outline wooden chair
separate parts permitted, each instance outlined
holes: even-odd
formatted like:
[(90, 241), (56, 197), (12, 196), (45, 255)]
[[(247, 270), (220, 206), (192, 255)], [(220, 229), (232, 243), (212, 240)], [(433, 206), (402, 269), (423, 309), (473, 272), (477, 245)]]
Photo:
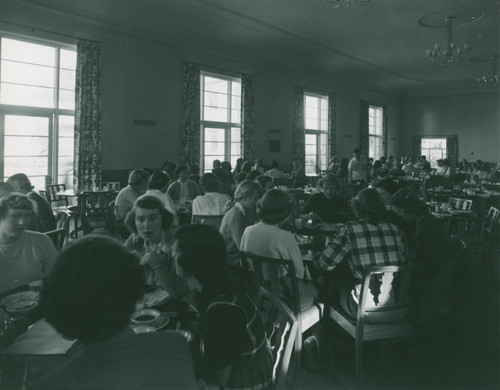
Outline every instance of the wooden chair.
[(218, 230), (219, 230), (223, 217), (223, 215), (193, 215), (191, 221), (193, 224), (196, 223), (209, 225), (214, 227)]
[(56, 229), (64, 229), (65, 233), (64, 238), (64, 244), (65, 244), (68, 237), (69, 237), (69, 233), (71, 214), (68, 212), (64, 210), (60, 210), (56, 212)]
[[(302, 344), (302, 334), (320, 321), (323, 317), (324, 304), (320, 303), (316, 304), (301, 312), (298, 285), (295, 268), (292, 260), (284, 259), (279, 259), (255, 255), (252, 253), (241, 251), (242, 268), (251, 272), (254, 279), (251, 283), (254, 291), (262, 287), (266, 288), (273, 294), (281, 299), (285, 298), (285, 304), (286, 302), (298, 320), (298, 329), (295, 346), (296, 381), (297, 383), (300, 367)], [(286, 271), (286, 277), (279, 279), (279, 272), (284, 267)], [(264, 279), (265, 271), (270, 280)]]
[[(410, 322), (406, 320), (394, 322), (383, 323), (385, 317), (390, 318), (395, 314), (399, 314), (407, 312), (407, 300), (409, 279), (409, 275), (404, 273), (409, 268), (402, 266), (384, 266), (382, 267), (373, 267), (367, 270), (362, 284), (356, 320), (352, 319), (346, 315), (339, 309), (332, 306), (330, 309), (330, 317), (352, 337), (355, 338), (356, 380), (359, 388), (363, 378), (363, 344), (365, 341), (411, 336), (412, 326)], [(398, 304), (392, 306), (388, 306), (373, 308), (367, 308), (366, 305), (369, 289), (370, 281), (372, 275), (384, 273), (399, 273), (403, 280), (400, 284)], [(367, 323), (366, 317), (367, 313), (377, 317), (377, 324), (373, 324)]]
[(46, 190), (40, 190), (38, 191), (41, 196), (46, 200), (49, 201), (48, 198), (48, 194)]
[(450, 208), (453, 210), (470, 211), (471, 211), (472, 207), (472, 200), (468, 199), (455, 198), (451, 197), (449, 201)]
[(107, 192), (83, 192), (81, 199), (81, 206), (82, 228), (85, 235), (92, 233), (96, 229), (103, 230), (114, 236), (116, 235), (116, 226), (114, 212), (114, 201), (116, 197), (116, 193), (105, 191)]
[(265, 387), (280, 390), (284, 390), (289, 388), (286, 383), (287, 375), (292, 352), (298, 329), (298, 321), (294, 315), (284, 302), (265, 289), (261, 287), (256, 302), (261, 316), (262, 316), (273, 354), (273, 368), (270, 386)]
[(491, 254), (495, 249), (495, 243), (498, 249), (498, 237), (494, 236), (499, 231), (498, 227), (500, 218), (500, 210), (495, 207), (491, 206), (489, 210), (486, 218), (483, 222), (481, 227), (480, 240), (481, 256), (487, 270), (492, 276), (493, 274), (491, 268)]
[[(69, 213), (70, 219), (74, 219), (74, 229), (73, 233), (76, 239), (78, 228), (79, 210), (78, 206), (73, 206), (69, 205), (68, 197), (60, 195), (57, 195), (58, 193), (66, 190), (66, 184), (56, 184), (54, 185), (47, 185), (45, 194), (46, 198), (51, 206), (54, 213), (55, 214), (60, 211), (64, 211)], [(42, 194), (42, 191), (39, 192)]]
[(64, 228), (60, 228), (55, 230), (44, 233), (45, 234), (51, 239), (54, 244), (55, 248), (56, 246), (57, 251), (59, 251), (63, 248), (65, 240), (66, 235), (66, 231)]

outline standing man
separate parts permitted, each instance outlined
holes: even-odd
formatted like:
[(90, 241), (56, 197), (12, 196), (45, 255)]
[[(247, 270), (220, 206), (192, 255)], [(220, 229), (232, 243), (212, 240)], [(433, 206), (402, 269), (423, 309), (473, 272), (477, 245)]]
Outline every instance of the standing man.
[(348, 180), (351, 184), (354, 181), (366, 181), (366, 172), (367, 162), (365, 157), (361, 155), (359, 147), (353, 150), (353, 157), (350, 161), (348, 167)]

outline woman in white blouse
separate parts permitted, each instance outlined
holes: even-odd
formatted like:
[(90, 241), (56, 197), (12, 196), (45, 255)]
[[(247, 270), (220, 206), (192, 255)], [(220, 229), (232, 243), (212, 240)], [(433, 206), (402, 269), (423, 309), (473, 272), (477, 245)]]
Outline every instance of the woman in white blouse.
[(205, 173), (200, 180), (200, 186), (205, 195), (196, 197), (193, 202), (192, 209), (193, 215), (218, 215), (223, 216), (226, 204), (232, 200), (228, 195), (217, 192), (218, 190), (218, 183), (217, 176), (212, 173)]

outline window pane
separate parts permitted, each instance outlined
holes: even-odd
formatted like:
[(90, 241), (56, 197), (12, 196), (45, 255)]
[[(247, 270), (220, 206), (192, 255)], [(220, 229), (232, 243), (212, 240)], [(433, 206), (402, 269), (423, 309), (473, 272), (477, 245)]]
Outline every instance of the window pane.
[(231, 143), (231, 155), (237, 155), (241, 154), (241, 143)]
[(231, 92), (233, 96), (241, 96), (241, 84), (242, 83), (233, 81), (231, 84), (232, 86), (232, 90)]
[(48, 136), (49, 126), (49, 118), (41, 117), (26, 116), (12, 115), (5, 115), (5, 135), (25, 135), (44, 136)]
[(59, 95), (59, 108), (71, 110), (73, 110), (75, 106), (75, 91), (73, 90), (60, 90)]
[(220, 155), (224, 156), (225, 151), (224, 144), (225, 143), (217, 142), (205, 142), (205, 154), (208, 155)]
[(306, 134), (305, 137), (305, 141), (306, 145), (309, 144), (317, 145), (316, 144), (316, 135), (314, 134)]
[(61, 175), (72, 175), (73, 171), (73, 158), (71, 157), (60, 157), (59, 160), (58, 174)]
[(305, 154), (308, 155), (315, 155), (317, 150), (316, 147), (316, 145), (306, 145), (305, 148)]
[(1, 81), (36, 86), (54, 87), (55, 77), (55, 68), (43, 66), (21, 63), (5, 60), (1, 60)]
[(313, 96), (305, 95), (305, 102), (306, 112), (308, 108), (312, 108), (316, 111), (318, 110), (319, 106), (319, 100), (318, 98)]
[(321, 98), (320, 101), (321, 105), (320, 107), (322, 111), (326, 111), (327, 113), (328, 109), (328, 98)]
[(77, 55), (76, 51), (61, 49), (60, 52), (60, 67), (65, 69), (76, 70)]
[(232, 155), (230, 159), (230, 160), (232, 167), (235, 167), (236, 165), (237, 159), (240, 158), (240, 155)]
[(74, 138), (64, 138), (60, 137), (59, 140), (58, 146), (59, 148), (58, 152), (59, 156), (70, 156), (72, 157), (74, 153)]
[(209, 156), (205, 156), (204, 161), (204, 172), (211, 171), (213, 166), (213, 161), (217, 159), (221, 161), (225, 160), (224, 159), (224, 155), (213, 155)]
[(205, 141), (213, 141), (224, 142), (225, 140), (225, 130), (220, 128), (205, 128)]
[(60, 136), (69, 137), (67, 136), (73, 137), (74, 135), (74, 116), (62, 115), (60, 116), (59, 117), (59, 136)]
[(240, 142), (241, 140), (241, 129), (239, 128), (231, 128), (231, 141), (234, 142)]
[(48, 137), (29, 137), (9, 136), (5, 136), (4, 140), (5, 144), (5, 156), (48, 156)]
[(228, 95), (226, 94), (211, 92), (205, 92), (204, 97), (204, 106), (207, 106), (221, 108), (227, 108), (228, 106)]
[(28, 176), (35, 175), (48, 175), (48, 157), (5, 157), (4, 162), (5, 160), (4, 176), (8, 177), (16, 173), (20, 173), (21, 172), (27, 174)]
[(322, 156), (321, 154), (321, 168), (322, 170), (326, 170), (327, 166), (327, 156), (323, 154)]
[(20, 41), (6, 38), (2, 38), (2, 58), (18, 61), (50, 66), (55, 66), (55, 61), (56, 49), (53, 47), (37, 44)]
[(24, 106), (34, 106), (48, 108), (52, 108), (54, 105), (54, 89), (42, 87), (34, 87), (1, 83), (0, 86), (0, 103)]
[(62, 175), (58, 176), (58, 180), (57, 183), (60, 184), (65, 184), (67, 188), (72, 188), (73, 186), (73, 175), (65, 175), (61, 176)]
[(325, 131), (329, 130), (328, 129), (328, 120), (323, 120), (319, 123), (321, 123), (321, 127), (320, 130)]
[(76, 77), (76, 72), (73, 70), (68, 70), (60, 69), (60, 74), (59, 87), (63, 89), (73, 90), (75, 89)]
[(232, 96), (231, 99), (231, 108), (234, 109), (240, 110), (241, 108), (241, 98), (238, 96)]
[(237, 124), (241, 123), (241, 111), (239, 110), (231, 110), (231, 123), (235, 123)]
[(320, 136), (320, 140), (321, 148), (322, 150), (326, 150), (327, 144), (327, 134), (321, 134)]
[(228, 81), (226, 80), (215, 78), (208, 76), (204, 76), (205, 91), (218, 92), (227, 94), (228, 92)]
[(228, 111), (226, 108), (222, 108), (204, 107), (204, 120), (209, 121), (227, 122), (228, 118)]

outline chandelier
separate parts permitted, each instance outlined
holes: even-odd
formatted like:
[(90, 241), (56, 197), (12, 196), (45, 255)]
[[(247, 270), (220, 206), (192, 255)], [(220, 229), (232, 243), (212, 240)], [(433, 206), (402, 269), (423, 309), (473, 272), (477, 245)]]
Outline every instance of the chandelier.
[[(488, 61), (491, 61), (491, 75), (489, 76), (482, 76), (477, 78), (477, 83), (480, 87), (484, 88), (488, 88), (497, 87), (499, 79), (497, 71), (497, 63), (498, 55), (494, 54), (496, 55), (491, 56)], [(484, 60), (478, 59), (474, 59), (474, 61), (486, 61)]]
[(462, 48), (458, 46), (453, 42), (453, 22), (454, 18), (450, 16), (446, 16), (444, 20), (446, 24), (447, 32), (447, 41), (445, 46), (441, 46), (440, 44), (436, 43), (432, 49), (426, 50), (427, 54), (434, 63), (441, 65), (445, 65), (453, 63), (457, 63), (461, 62), (470, 55), (471, 48), (468, 44), (464, 44)]
[(348, 7), (350, 7), (352, 2), (353, 4), (360, 6), (366, 6), (372, 0), (323, 0), (326, 4), (333, 8), (337, 8), (341, 6), (343, 4), (347, 4)]

